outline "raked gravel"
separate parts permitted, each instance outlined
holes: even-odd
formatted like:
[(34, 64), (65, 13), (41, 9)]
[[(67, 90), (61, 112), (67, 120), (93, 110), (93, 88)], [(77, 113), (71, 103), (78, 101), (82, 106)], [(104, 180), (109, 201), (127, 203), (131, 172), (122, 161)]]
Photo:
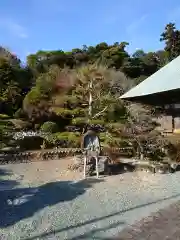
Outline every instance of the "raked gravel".
[[(11, 240), (50, 239), (70, 240), (81, 239), (110, 239), (114, 236), (117, 236), (120, 231), (152, 213), (169, 205), (180, 200), (180, 189), (179, 185), (180, 179), (180, 172), (172, 174), (154, 174), (141, 172), (125, 173), (120, 175), (105, 177), (101, 177), (97, 181), (95, 177), (86, 180), (82, 180), (82, 176), (78, 174), (72, 177), (68, 177), (68, 173), (64, 178), (65, 171), (60, 171), (61, 167), (61, 161), (52, 161), (47, 163), (37, 163), (8, 165), (0, 167), (0, 178), (5, 180), (0, 181), (0, 239)], [(7, 170), (3, 177), (3, 170)], [(8, 176), (8, 170), (12, 172)], [(15, 180), (18, 182), (17, 186)]]

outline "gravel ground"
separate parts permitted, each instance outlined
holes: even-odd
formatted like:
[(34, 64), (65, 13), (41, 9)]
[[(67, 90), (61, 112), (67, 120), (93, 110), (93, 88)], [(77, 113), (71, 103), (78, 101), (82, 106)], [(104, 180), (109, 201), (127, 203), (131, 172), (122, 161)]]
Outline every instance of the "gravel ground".
[(129, 173), (114, 176), (102, 177), (98, 180), (94, 178), (82, 180), (82, 174), (67, 172), (67, 166), (71, 160), (65, 160), (19, 164), (1, 166), (0, 171), (0, 202), (1, 206), (0, 213), (0, 239), (11, 240), (58, 239), (62, 240), (89, 239), (109, 239), (118, 235), (119, 232), (154, 212), (180, 200), (180, 190), (179, 186), (180, 172), (164, 175), (139, 172)]
[(157, 240), (161, 239), (172, 240), (179, 240), (180, 238), (180, 201), (176, 202), (178, 203), (173, 204), (168, 207), (157, 212), (148, 217), (141, 220), (135, 224), (128, 228), (123, 230), (119, 235), (120, 236), (116, 239), (119, 240), (131, 240), (129, 239), (138, 240)]

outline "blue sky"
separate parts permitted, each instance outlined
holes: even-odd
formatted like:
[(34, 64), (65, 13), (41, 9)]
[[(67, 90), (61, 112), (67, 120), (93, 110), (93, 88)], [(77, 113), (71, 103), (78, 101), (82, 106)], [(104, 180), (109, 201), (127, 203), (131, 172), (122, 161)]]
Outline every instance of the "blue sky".
[(50, 50), (61, 49), (67, 51), (73, 48), (80, 47), (84, 44), (89, 45), (94, 45), (103, 41), (110, 43), (125, 41), (130, 43), (127, 51), (132, 52), (142, 47), (145, 51), (157, 50), (164, 46), (159, 41), (160, 35), (167, 23), (171, 21), (176, 23), (177, 27), (180, 28), (180, 0), (153, 0), (149, 1), (141, 0), (55, 0), (0, 0), (0, 44), (8, 48), (16, 54), (23, 60), (30, 53), (34, 53), (39, 50)]

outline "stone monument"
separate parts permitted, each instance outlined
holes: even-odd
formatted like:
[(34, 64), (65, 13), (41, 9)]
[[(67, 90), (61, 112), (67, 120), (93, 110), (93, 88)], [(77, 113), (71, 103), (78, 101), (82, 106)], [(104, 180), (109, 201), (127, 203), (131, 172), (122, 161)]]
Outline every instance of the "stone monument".
[(81, 142), (81, 148), (83, 149), (84, 157), (84, 178), (86, 178), (86, 167), (89, 162), (95, 161), (96, 174), (97, 178), (99, 177), (99, 173), (98, 164), (100, 152), (101, 151), (100, 144), (100, 140), (98, 136), (94, 130), (93, 129), (89, 129), (84, 135)]

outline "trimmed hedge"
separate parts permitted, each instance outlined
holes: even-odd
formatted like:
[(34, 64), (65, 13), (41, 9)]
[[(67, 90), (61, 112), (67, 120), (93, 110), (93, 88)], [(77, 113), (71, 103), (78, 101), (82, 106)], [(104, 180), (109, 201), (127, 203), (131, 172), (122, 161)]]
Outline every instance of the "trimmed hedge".
[(50, 133), (54, 133), (58, 132), (59, 129), (57, 124), (54, 122), (49, 121), (45, 122), (42, 126), (41, 124), (40, 130), (44, 132)]
[(5, 114), (0, 114), (0, 119), (2, 120), (6, 120), (11, 118), (11, 117)]
[(51, 144), (55, 146), (71, 148), (76, 147), (80, 147), (80, 133), (78, 132), (59, 132), (45, 136), (45, 141), (49, 144)]

